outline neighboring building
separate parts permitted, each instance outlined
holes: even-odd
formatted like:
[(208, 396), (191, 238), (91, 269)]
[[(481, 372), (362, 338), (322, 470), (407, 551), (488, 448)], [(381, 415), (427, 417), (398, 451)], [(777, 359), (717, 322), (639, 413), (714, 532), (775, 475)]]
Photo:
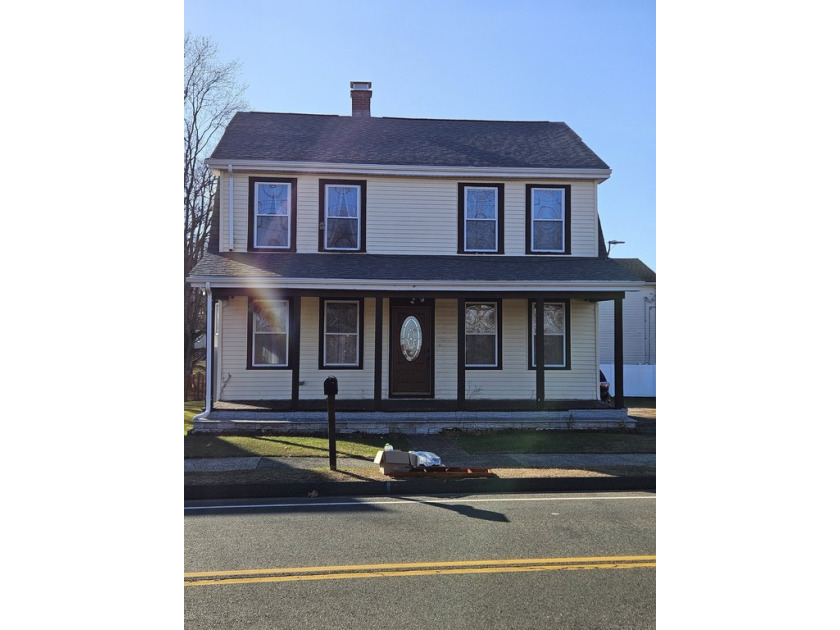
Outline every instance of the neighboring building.
[[(656, 397), (656, 273), (639, 259), (631, 258), (613, 258), (635, 274), (645, 282), (641, 290), (627, 293), (623, 303), (623, 338), (624, 392), (625, 396), (642, 397)], [(613, 382), (615, 373), (614, 354), (614, 302), (601, 302), (599, 306), (599, 347), (601, 367), (608, 379)]]
[(597, 187), (612, 171), (565, 123), (383, 118), (370, 116), (370, 83), (351, 83), (352, 116), (237, 112), (207, 163), (219, 176), (219, 212), (215, 213), (210, 250), (186, 278), (193, 286), (207, 289), (208, 330), (214, 330), (214, 351), (208, 357), (208, 409), (195, 420), (197, 430), (264, 426), (326, 408), (322, 381), (333, 374), (339, 380), (339, 408), (378, 417), (435, 417), (446, 423), (486, 419), (501, 411), (509, 418), (561, 424), (584, 419), (591, 427), (627, 421), (620, 381), (615, 384), (616, 410), (599, 401), (598, 305), (619, 300), (645, 286), (633, 271), (601, 254)]

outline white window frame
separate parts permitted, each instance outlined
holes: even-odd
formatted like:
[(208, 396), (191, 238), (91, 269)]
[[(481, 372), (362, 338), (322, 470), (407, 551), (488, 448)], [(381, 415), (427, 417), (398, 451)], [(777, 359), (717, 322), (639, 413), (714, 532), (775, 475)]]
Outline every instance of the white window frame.
[[(546, 362), (543, 367), (550, 368), (566, 368), (568, 364), (569, 358), (567, 355), (567, 336), (569, 333), (569, 319), (568, 304), (565, 302), (545, 301), (543, 304), (544, 312), (546, 306), (553, 305), (558, 305), (563, 307), (563, 313), (564, 331), (562, 335), (548, 335), (543, 331), (543, 337), (560, 337), (562, 341), (561, 346), (564, 360), (562, 364), (550, 363)], [(536, 302), (532, 302), (530, 311), (531, 323), (531, 368), (536, 368)]]
[[(256, 312), (249, 313), (251, 320), (251, 367), (289, 367), (289, 341), (290, 332), (289, 327), (290, 321), (290, 302), (287, 300), (254, 300), (252, 304), (255, 306), (258, 304), (274, 304), (283, 306), (285, 313), (285, 331), (258, 332), (256, 324)], [(278, 335), (282, 333), (285, 337), (285, 362), (281, 363), (258, 363), (256, 355), (258, 346), (257, 342), (257, 335)]]
[[(565, 253), (567, 248), (566, 239), (567, 201), (566, 188), (538, 187), (534, 187), (530, 189), (531, 197), (530, 201), (531, 213), (530, 247), (532, 252)], [(537, 213), (534, 196), (535, 192), (543, 190), (552, 191), (562, 193), (562, 219), (537, 219), (536, 215)], [(540, 222), (560, 223), (561, 248), (539, 249), (535, 247), (535, 238), (536, 234), (535, 223)]]
[[(362, 223), (361, 225), (363, 211), (362, 204), (362, 187), (357, 184), (324, 184), (324, 222), (323, 247), (325, 251), (361, 251)], [(329, 239), (330, 211), (330, 189), (337, 188), (352, 188), (356, 190), (356, 205), (357, 215), (355, 219), (357, 225), (356, 234), (357, 241), (355, 247), (330, 247), (328, 244)], [(339, 219), (345, 221), (354, 217), (331, 217), (334, 219)]]
[[(292, 200), (292, 184), (288, 182), (254, 181), (253, 201), (254, 205), (253, 212), (253, 248), (258, 249), (274, 249), (287, 250), (291, 249), (292, 236), (291, 232), (292, 226), (292, 212), (291, 208)], [(274, 216), (283, 216), (287, 217), (286, 238), (287, 245), (265, 245), (257, 243), (259, 236), (258, 227), (259, 217), (271, 217)], [(287, 190), (286, 215), (267, 213), (261, 214), (259, 211), (259, 190), (261, 186), (284, 186)]]
[[(323, 310), (321, 314), (323, 321), (323, 333), (322, 346), (323, 344), (322, 365), (325, 367), (359, 367), (361, 359), (360, 334), (361, 326), (361, 304), (359, 300), (323, 300)], [(356, 308), (356, 329), (354, 333), (339, 333), (341, 332), (330, 333), (327, 329), (328, 323), (327, 310), (329, 304), (353, 304)], [(343, 336), (353, 334), (356, 342), (356, 361), (351, 363), (329, 362), (327, 355), (328, 346), (327, 341), (327, 337), (332, 335), (339, 336)]]
[[(463, 252), (489, 253), (494, 253), (499, 251), (499, 190), (494, 186), (464, 186), (463, 191), (463, 219), (464, 223), (463, 228)], [(473, 218), (468, 218), (468, 199), (470, 190), (493, 191), (493, 195), (495, 200), (494, 209), (495, 218), (491, 219)], [(494, 247), (490, 249), (472, 249), (467, 246), (468, 240), (468, 226), (470, 222), (480, 222), (482, 221), (493, 221), (495, 230), (494, 239)]]
[[(464, 307), (465, 308), (464, 353), (465, 368), (495, 368), (499, 367), (499, 338), (500, 316), (500, 302), (492, 301), (487, 301), (475, 300), (473, 301), (466, 301)], [(478, 305), (483, 306), (492, 306), (495, 312), (495, 329), (493, 333), (494, 342), (493, 346), (494, 350), (494, 363), (469, 363), (467, 359), (467, 337), (472, 336), (485, 336), (489, 337), (490, 333), (469, 333), (466, 329), (466, 312), (469, 307)]]

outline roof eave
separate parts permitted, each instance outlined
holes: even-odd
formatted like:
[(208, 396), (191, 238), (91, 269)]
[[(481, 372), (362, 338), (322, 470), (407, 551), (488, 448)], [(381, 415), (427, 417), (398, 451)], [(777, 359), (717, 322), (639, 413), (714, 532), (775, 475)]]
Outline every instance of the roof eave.
[(533, 281), (489, 281), (392, 280), (315, 278), (252, 278), (217, 276), (189, 276), (185, 280), (194, 287), (203, 288), (241, 288), (257, 290), (264, 289), (349, 290), (370, 291), (405, 291), (446, 292), (483, 291), (503, 293), (520, 293), (524, 291), (545, 292), (639, 291), (645, 283), (638, 281), (577, 281), (555, 282)]
[(204, 161), (209, 168), (220, 171), (227, 171), (229, 167), (234, 171), (329, 174), (431, 177), (532, 179), (572, 179), (604, 181), (611, 176), (611, 169), (576, 168), (514, 167), (484, 167), (454, 166), (359, 164), (299, 161), (229, 160), (214, 158), (209, 158)]

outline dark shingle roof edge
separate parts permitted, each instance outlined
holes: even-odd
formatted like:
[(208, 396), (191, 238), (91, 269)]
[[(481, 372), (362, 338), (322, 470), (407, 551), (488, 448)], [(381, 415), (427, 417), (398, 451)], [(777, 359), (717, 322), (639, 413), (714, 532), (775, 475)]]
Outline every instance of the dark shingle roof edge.
[(392, 282), (402, 284), (414, 282), (434, 282), (460, 284), (479, 283), (544, 283), (560, 285), (564, 283), (608, 283), (629, 284), (641, 282), (639, 277), (625, 266), (612, 259), (595, 257), (407, 255), (385, 254), (277, 253), (225, 253), (220, 254), (208, 253), (190, 272), (190, 280), (196, 283), (200, 279), (226, 280), (245, 283), (257, 281), (280, 282), (284, 280), (309, 280), (318, 282), (358, 280)]

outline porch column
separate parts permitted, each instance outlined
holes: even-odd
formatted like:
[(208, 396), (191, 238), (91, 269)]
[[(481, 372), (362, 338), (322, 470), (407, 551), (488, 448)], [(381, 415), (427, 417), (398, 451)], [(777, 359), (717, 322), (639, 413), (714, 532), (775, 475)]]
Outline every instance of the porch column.
[(214, 366), (212, 361), (215, 338), (214, 323), (214, 313), (212, 291), (208, 282), (205, 286), (206, 298), (206, 322), (205, 343), (206, 349), (205, 382), (205, 410), (204, 414), (209, 414), (212, 409), (213, 395), (213, 384)]
[(615, 388), (614, 405), (616, 409), (624, 408), (623, 370), (624, 365), (623, 356), (623, 293), (622, 296), (614, 299), (614, 361), (615, 367), (614, 384)]
[(459, 297), (457, 301), (457, 324), (458, 328), (457, 333), (457, 402), (456, 410), (464, 410), (465, 404), (465, 336), (465, 298)]
[(294, 411), (298, 410), (299, 406), (300, 364), (300, 335), (301, 325), (300, 321), (301, 311), (301, 296), (296, 296), (291, 299), (292, 316), (291, 319), (291, 325), (290, 346), (292, 375), (290, 408)]
[(536, 393), (537, 407), (540, 411), (544, 409), (545, 395), (544, 343), (544, 299), (539, 297), (535, 299), (536, 320), (535, 325), (534, 355), (536, 367)]
[(375, 297), (375, 324), (374, 347), (374, 407), (375, 411), (381, 411), (382, 407), (382, 365), (383, 343), (383, 301), (381, 296)]

